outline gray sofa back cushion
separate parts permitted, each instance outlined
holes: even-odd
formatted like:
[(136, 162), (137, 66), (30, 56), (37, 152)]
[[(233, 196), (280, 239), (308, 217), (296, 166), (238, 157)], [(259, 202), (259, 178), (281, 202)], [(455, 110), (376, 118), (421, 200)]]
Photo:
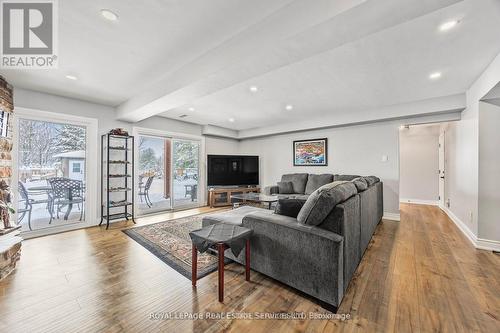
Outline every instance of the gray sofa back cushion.
[(351, 182), (332, 182), (321, 187), (311, 194), (297, 216), (297, 219), (300, 223), (308, 225), (318, 225), (324, 221), (324, 220), (336, 205), (344, 201), (357, 194), (356, 186)]
[(305, 190), (305, 194), (311, 194), (316, 190), (322, 186), (333, 182), (333, 175), (331, 174), (318, 174), (320, 175), (312, 174), (308, 174), (308, 179)]
[(293, 183), (291, 182), (286, 182), (282, 181), (277, 183), (279, 190), (278, 194), (294, 194), (295, 192), (294, 193)]
[(364, 177), (359, 177), (352, 180), (352, 181), (356, 187), (358, 192), (362, 192), (368, 189), (368, 184)]
[(380, 179), (378, 177), (374, 176), (366, 176), (368, 177), (363, 177), (367, 183), (369, 188), (370, 187), (374, 185), (374, 184), (380, 182)]
[(281, 182), (290, 182), (294, 185), (293, 186), (294, 193), (300, 194), (304, 194), (307, 181), (308, 177), (308, 173), (296, 173), (294, 174), (286, 174), (282, 175)]
[(334, 181), (351, 181), (356, 178), (361, 177), (358, 175), (341, 175), (338, 174), (334, 175)]
[(276, 205), (275, 209), (275, 213), (277, 214), (291, 217), (296, 218), (303, 205), (305, 204), (306, 200), (302, 199), (291, 199), (287, 198), (285, 199), (279, 199)]

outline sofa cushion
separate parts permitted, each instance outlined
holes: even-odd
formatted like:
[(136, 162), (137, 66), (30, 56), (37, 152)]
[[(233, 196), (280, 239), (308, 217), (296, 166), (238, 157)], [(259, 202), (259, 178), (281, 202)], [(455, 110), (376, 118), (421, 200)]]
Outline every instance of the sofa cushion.
[(294, 193), (300, 194), (304, 194), (307, 181), (308, 177), (308, 173), (295, 173), (293, 174), (284, 174), (281, 179), (282, 182), (292, 182), (293, 184), (293, 189)]
[(376, 183), (380, 182), (380, 179), (378, 177), (374, 176), (366, 176), (368, 177), (363, 177), (367, 183), (368, 185), (368, 187), (370, 187)]
[(309, 225), (320, 225), (336, 205), (357, 194), (356, 186), (351, 182), (343, 181), (339, 181), (324, 185), (311, 194), (297, 216), (298, 223)]
[(226, 223), (238, 225), (241, 225), (244, 217), (249, 214), (257, 212), (261, 212), (267, 214), (272, 214), (271, 210), (250, 206), (244, 206), (234, 209), (217, 213), (205, 215), (202, 219), (202, 227), (204, 227), (215, 224), (220, 223)]
[(277, 183), (279, 190), (278, 194), (293, 194), (294, 192), (293, 183), (288, 181), (282, 181)]
[(359, 193), (360, 192), (364, 191), (368, 188), (368, 184), (367, 181), (363, 178), (365, 177), (359, 177), (352, 180), (352, 181), (356, 187)]
[(333, 182), (333, 175), (331, 174), (318, 174), (320, 175), (312, 174), (308, 174), (308, 179), (305, 190), (305, 194), (311, 194), (316, 190), (322, 186)]
[(361, 177), (358, 175), (341, 175), (338, 174), (334, 175), (334, 181), (351, 181), (356, 178)]
[(291, 217), (296, 218), (299, 212), (306, 201), (307, 200), (299, 199), (291, 199), (285, 198), (287, 199), (279, 199), (275, 208), (275, 213), (277, 214)]

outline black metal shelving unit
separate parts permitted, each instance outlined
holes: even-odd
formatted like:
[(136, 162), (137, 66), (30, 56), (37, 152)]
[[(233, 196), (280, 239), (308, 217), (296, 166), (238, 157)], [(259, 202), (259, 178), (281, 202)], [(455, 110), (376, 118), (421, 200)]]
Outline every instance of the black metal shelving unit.
[(110, 134), (104, 134), (101, 138), (101, 175), (102, 179), (101, 184), (101, 217), (100, 226), (106, 219), (106, 229), (108, 229), (110, 220), (122, 219), (131, 220), (135, 223), (134, 200), (135, 200), (134, 191), (134, 137)]

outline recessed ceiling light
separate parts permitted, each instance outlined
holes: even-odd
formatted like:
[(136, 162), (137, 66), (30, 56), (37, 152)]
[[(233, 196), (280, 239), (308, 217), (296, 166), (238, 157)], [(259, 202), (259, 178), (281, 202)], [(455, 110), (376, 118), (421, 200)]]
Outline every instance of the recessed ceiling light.
[(450, 20), (440, 25), (439, 28), (440, 31), (447, 31), (455, 27), (460, 21), (458, 20)]
[(72, 75), (66, 75), (65, 77), (70, 80), (77, 80), (78, 78), (76, 76)]
[(286, 104), (285, 108), (288, 112), (289, 111), (293, 109), (293, 105), (289, 105), (291, 104), (287, 105)]
[(231, 122), (235, 122), (235, 119), (233, 118), (229, 118), (228, 121)]
[(258, 87), (256, 86), (250, 86), (249, 89), (251, 92), (257, 92), (258, 91)]
[(112, 11), (108, 9), (101, 9), (100, 14), (106, 19), (110, 21), (117, 21), (118, 19), (118, 15)]
[(189, 107), (188, 110), (192, 112), (196, 110), (195, 109), (194, 107)]
[(429, 76), (430, 79), (435, 80), (441, 78), (442, 74), (441, 72), (433, 72), (435, 73), (431, 73)]

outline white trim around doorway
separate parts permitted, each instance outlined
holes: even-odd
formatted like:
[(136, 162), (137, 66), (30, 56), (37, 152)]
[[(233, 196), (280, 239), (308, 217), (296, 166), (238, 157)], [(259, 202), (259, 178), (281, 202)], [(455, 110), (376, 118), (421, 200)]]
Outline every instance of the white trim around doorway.
[[(197, 208), (206, 205), (206, 187), (202, 184), (206, 184), (206, 159), (205, 138), (204, 136), (160, 130), (134, 126), (132, 129), (132, 133), (134, 137), (138, 138), (139, 135), (161, 137), (175, 139), (195, 140), (200, 142), (199, 171), (199, 175), (198, 198), (199, 198)], [(136, 152), (134, 164), (136, 170), (135, 174), (138, 174), (139, 157), (138, 146), (139, 140), (136, 138), (135, 143), (136, 147), (134, 148)], [(182, 210), (196, 207), (188, 206), (190, 207), (181, 207), (175, 208), (172, 210)], [(134, 200), (135, 210), (138, 213), (138, 200)], [(158, 214), (163, 212), (154, 212), (153, 214)], [(138, 192), (136, 188), (134, 192)]]
[[(14, 128), (13, 141), (14, 143), (12, 152), (13, 164), (12, 188), (15, 194), (15, 202), (17, 202), (18, 195), (18, 154), (19, 150), (18, 143), (18, 135), (17, 131), (19, 124), (19, 119), (24, 119), (50, 122), (82, 126), (86, 127), (86, 157), (85, 161), (86, 179), (86, 197), (94, 199), (85, 201), (86, 217), (84, 221), (78, 223), (58, 226), (57, 225), (47, 228), (23, 232), (22, 235), (24, 239), (36, 237), (94, 226), (98, 224), (100, 220), (97, 208), (98, 204), (99, 166), (98, 149), (99, 151), (98, 136), (98, 120), (94, 118), (90, 118), (40, 110), (21, 107), (16, 107), (14, 115), (14, 120), (13, 124)], [(13, 216), (17, 222), (17, 213)]]

